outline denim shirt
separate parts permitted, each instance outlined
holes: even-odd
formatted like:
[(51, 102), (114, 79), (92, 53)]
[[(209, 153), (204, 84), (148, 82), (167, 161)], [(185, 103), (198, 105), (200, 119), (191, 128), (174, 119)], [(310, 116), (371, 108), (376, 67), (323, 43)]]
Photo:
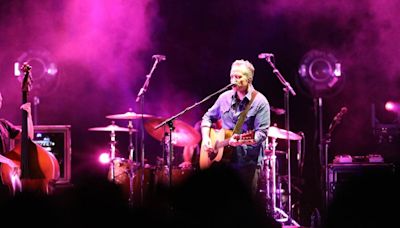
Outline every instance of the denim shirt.
[[(236, 150), (238, 156), (239, 162), (244, 161), (253, 161), (255, 162), (261, 158), (262, 152), (265, 146), (263, 142), (264, 142), (267, 136), (268, 127), (270, 126), (270, 108), (269, 103), (265, 96), (259, 92), (258, 92), (247, 114), (243, 124), (241, 133), (251, 130), (255, 130), (255, 145), (247, 146), (246, 145), (238, 146)], [(222, 128), (226, 129), (233, 130), (238, 120), (240, 115), (245, 108), (247, 103), (250, 101), (252, 92), (255, 90), (251, 84), (245, 97), (242, 101), (238, 100), (234, 90), (230, 90), (222, 93), (214, 104), (203, 116), (201, 126), (204, 127), (211, 127), (212, 123), (220, 119), (222, 120)]]

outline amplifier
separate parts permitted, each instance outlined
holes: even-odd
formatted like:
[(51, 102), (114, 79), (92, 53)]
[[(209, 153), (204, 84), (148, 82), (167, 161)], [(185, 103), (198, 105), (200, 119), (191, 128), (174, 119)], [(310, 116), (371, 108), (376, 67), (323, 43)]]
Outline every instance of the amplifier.
[(365, 175), (368, 175), (372, 177), (370, 181), (372, 182), (378, 178), (384, 178), (392, 176), (395, 172), (395, 168), (394, 164), (388, 163), (347, 163), (343, 164), (328, 164), (328, 202), (331, 202), (334, 196), (336, 191), (349, 181), (351, 181), (357, 178), (360, 178)]
[(33, 141), (41, 146), (54, 155), (58, 161), (60, 169), (60, 177), (55, 184), (69, 184), (71, 179), (71, 125), (34, 125), (34, 137)]

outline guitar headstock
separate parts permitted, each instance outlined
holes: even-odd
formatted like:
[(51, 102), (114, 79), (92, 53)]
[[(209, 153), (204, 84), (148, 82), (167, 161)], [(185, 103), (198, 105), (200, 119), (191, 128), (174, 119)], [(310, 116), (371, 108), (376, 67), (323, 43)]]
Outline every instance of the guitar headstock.
[(32, 82), (31, 71), (32, 67), (26, 62), (21, 66), (21, 70), (24, 74), (24, 77), (22, 81), (22, 91), (27, 92), (31, 90)]

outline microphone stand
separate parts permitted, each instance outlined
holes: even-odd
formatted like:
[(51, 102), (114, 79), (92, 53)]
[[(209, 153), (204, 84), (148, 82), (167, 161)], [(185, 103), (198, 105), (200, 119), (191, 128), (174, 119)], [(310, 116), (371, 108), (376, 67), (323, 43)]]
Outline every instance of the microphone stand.
[(170, 130), (169, 137), (170, 137), (169, 144), (169, 151), (170, 149), (169, 158), (169, 186), (172, 187), (172, 159), (173, 155), (172, 142), (172, 133), (174, 129), (173, 121), (180, 116), (197, 106), (210, 99), (210, 98), (234, 85), (236, 84), (232, 83), (211, 94), (206, 97), (200, 101), (195, 103), (192, 105), (186, 108), (180, 112), (173, 116), (165, 120), (158, 125), (154, 127), (154, 131), (161, 127), (167, 124)]
[[(288, 153), (287, 151), (288, 167), (288, 220), (290, 224), (292, 224), (291, 201), (291, 155), (290, 150), (289, 129), (289, 92), (294, 96), (296, 96), (296, 94), (289, 82), (287, 82), (271, 60), (271, 56), (267, 55), (269, 56), (265, 56), (265, 59), (273, 69), (273, 73), (274, 73), (285, 88), (283, 89), (284, 91), (284, 97), (285, 119), (285, 129), (287, 132), (287, 147)], [(274, 208), (274, 213), (276, 209), (277, 208)]]
[(329, 126), (328, 131), (325, 135), (326, 136), (322, 139), (322, 143), (324, 147), (324, 175), (324, 187), (325, 185), (324, 194), (324, 211), (326, 215), (328, 210), (329, 192), (329, 187), (330, 189), (329, 182), (328, 161), (329, 149), (329, 145), (331, 142), (331, 136), (334, 130), (341, 122), (342, 116), (342, 115), (344, 115), (339, 112), (333, 119)]
[(151, 77), (157, 65), (160, 61), (160, 59), (159, 58), (155, 58), (155, 60), (151, 69), (150, 73), (146, 75), (146, 79), (142, 87), (138, 93), (136, 100), (136, 102), (142, 101), (140, 107), (141, 111), (141, 159), (141, 163), (140, 167), (142, 168), (141, 173), (140, 186), (140, 197), (142, 204), (143, 202), (143, 192), (144, 174), (144, 170), (145, 166), (144, 161), (144, 114), (143, 116), (144, 110), (144, 95), (148, 88)]

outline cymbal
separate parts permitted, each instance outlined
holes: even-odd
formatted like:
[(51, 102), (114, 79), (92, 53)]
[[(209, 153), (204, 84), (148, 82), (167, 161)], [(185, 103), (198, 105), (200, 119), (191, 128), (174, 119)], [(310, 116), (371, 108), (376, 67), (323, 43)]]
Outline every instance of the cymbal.
[[(104, 131), (117, 132), (115, 131), (124, 132), (129, 132), (129, 128), (121, 127), (118, 126), (114, 124), (109, 125), (104, 127), (96, 127), (90, 128), (87, 130), (92, 131)], [(132, 132), (136, 132), (138, 130), (134, 129), (131, 129)]]
[[(172, 144), (176, 146), (181, 147), (195, 145), (199, 143), (201, 139), (201, 134), (190, 125), (180, 120), (174, 120), (173, 123), (175, 128), (172, 134)], [(156, 130), (153, 129), (167, 119), (166, 118), (154, 117), (156, 118), (151, 118), (147, 120), (144, 124), (146, 131), (154, 138), (162, 142), (164, 137), (164, 132), (169, 134), (170, 130), (167, 125), (161, 127)]]
[(268, 137), (283, 139), (296, 140), (301, 140), (302, 138), (301, 136), (293, 132), (278, 128), (274, 126), (270, 126), (268, 130)]
[(143, 118), (149, 118), (154, 116), (152, 115), (146, 114), (138, 114), (134, 112), (130, 111), (122, 114), (119, 114), (107, 115), (106, 118), (113, 119), (122, 119), (126, 120), (141, 119), (143, 115)]

